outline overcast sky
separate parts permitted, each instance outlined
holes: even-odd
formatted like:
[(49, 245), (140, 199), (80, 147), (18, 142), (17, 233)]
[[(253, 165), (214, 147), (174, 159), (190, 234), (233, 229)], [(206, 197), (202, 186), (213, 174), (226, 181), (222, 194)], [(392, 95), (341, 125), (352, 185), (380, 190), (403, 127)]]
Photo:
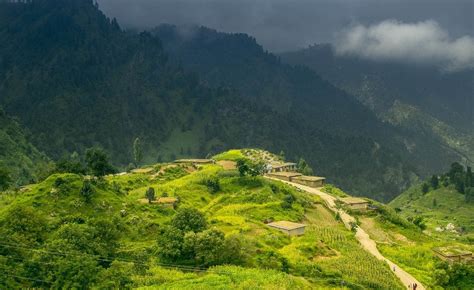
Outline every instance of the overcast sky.
[(116, 17), (124, 27), (147, 28), (156, 26), (161, 23), (182, 24), (195, 24), (202, 25), (228, 32), (245, 32), (255, 37), (266, 49), (277, 52), (304, 47), (310, 44), (325, 42), (333, 42), (336, 34), (349, 26), (358, 25), (372, 25), (390, 19), (408, 23), (433, 20), (449, 33), (450, 37), (457, 38), (466, 35), (473, 36), (474, 26), (474, 0), (98, 0), (100, 7), (108, 16)]
[(474, 68), (474, 0), (98, 0), (100, 8), (110, 17), (116, 17), (123, 28), (136, 28), (141, 29), (154, 27), (162, 23), (194, 25), (202, 25), (226, 32), (243, 32), (254, 36), (264, 48), (273, 52), (281, 52), (303, 48), (316, 43), (334, 43), (339, 54), (350, 54), (365, 58), (372, 59), (433, 63), (447, 70), (457, 70), (467, 68)]

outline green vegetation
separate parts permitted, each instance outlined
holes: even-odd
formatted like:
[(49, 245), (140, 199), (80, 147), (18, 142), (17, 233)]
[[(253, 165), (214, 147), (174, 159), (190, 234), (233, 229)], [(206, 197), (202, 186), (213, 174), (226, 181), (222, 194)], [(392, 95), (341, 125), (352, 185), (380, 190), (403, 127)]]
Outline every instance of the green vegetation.
[[(147, 170), (138, 170), (134, 173), (107, 176), (97, 178), (71, 173), (54, 174), (41, 183), (28, 186), (25, 191), (8, 191), (0, 195), (0, 249), (1, 285), (6, 288), (31, 287), (152, 287), (171, 289), (198, 287), (209, 288), (230, 286), (241, 289), (277, 286), (290, 289), (329, 288), (344, 285), (350, 288), (366, 288), (403, 289), (397, 279), (383, 262), (378, 261), (360, 248), (352, 233), (345, 228), (322, 203), (318, 197), (301, 192), (282, 183), (268, 180), (259, 176), (242, 176), (230, 173), (218, 165), (207, 165), (198, 170), (171, 164), (158, 164)], [(307, 224), (305, 236), (290, 237), (279, 231), (266, 226), (266, 221), (288, 220)], [(178, 197), (177, 209), (154, 203), (142, 202), (144, 195), (151, 187), (157, 196)], [(219, 184), (218, 191), (208, 184), (209, 179)]]
[(12, 186), (18, 186), (44, 179), (47, 175), (51, 173), (53, 166), (47, 157), (35, 148), (30, 142), (29, 134), (20, 125), (17, 121), (8, 116), (0, 107), (0, 191)]
[(310, 176), (314, 174), (312, 169), (303, 158), (300, 158), (297, 165), (297, 170), (298, 172), (304, 174), (302, 175), (306, 175)]
[(282, 64), (276, 56), (265, 51), (253, 38), (242, 34), (230, 35), (203, 28), (197, 29), (195, 37), (182, 39), (178, 28), (165, 26), (149, 32), (123, 31), (115, 20), (107, 18), (92, 1), (76, 0), (36, 0), (32, 1), (0, 1), (0, 39), (4, 39), (0, 54), (5, 60), (0, 66), (0, 104), (9, 115), (18, 117), (20, 122), (31, 134), (31, 143), (54, 160), (67, 159), (75, 152), (83, 156), (87, 148), (100, 147), (110, 152), (110, 163), (123, 170), (131, 164), (152, 164), (188, 156), (203, 157), (234, 147), (264, 147), (276, 152), (284, 151), (286, 159), (294, 160), (303, 155), (309, 167), (318, 167), (318, 174), (329, 177), (343, 189), (355, 194), (366, 195), (382, 200), (389, 200), (417, 179), (419, 169), (403, 142), (405, 136), (377, 118), (354, 98), (325, 81), (308, 69)]
[[(429, 232), (442, 237), (447, 236), (464, 240), (468, 240), (474, 238), (474, 216), (472, 213), (474, 210), (474, 204), (469, 202), (472, 185), (472, 172), (469, 167), (466, 169), (458, 163), (453, 163), (449, 172), (438, 176), (436, 175), (431, 178), (429, 183), (426, 182), (421, 185), (414, 186), (404, 193), (399, 196), (390, 203), (391, 206), (399, 210), (401, 215), (413, 221), (424, 221)], [(449, 224), (452, 224), (452, 228), (450, 228)]]

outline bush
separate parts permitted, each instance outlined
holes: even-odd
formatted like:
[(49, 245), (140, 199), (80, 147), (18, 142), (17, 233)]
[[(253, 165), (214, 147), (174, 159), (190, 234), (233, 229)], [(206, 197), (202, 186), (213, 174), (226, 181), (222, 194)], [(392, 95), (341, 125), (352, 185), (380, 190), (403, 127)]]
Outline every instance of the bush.
[(86, 202), (90, 202), (95, 192), (90, 180), (84, 180), (83, 185), (80, 191), (80, 195), (83, 197)]
[(167, 226), (161, 229), (160, 234), (157, 241), (158, 247), (158, 254), (161, 259), (171, 261), (176, 261), (181, 259), (183, 254), (184, 235), (182, 231), (174, 227)]
[(207, 187), (210, 193), (213, 194), (214, 194), (220, 191), (221, 190), (220, 183), (218, 178), (209, 178), (204, 181), (204, 183)]
[(197, 233), (205, 230), (207, 226), (207, 222), (205, 216), (201, 212), (196, 209), (192, 208), (181, 208), (177, 213), (172, 220), (172, 226), (184, 232), (192, 231)]
[(258, 257), (257, 258), (257, 263), (260, 268), (269, 269), (273, 269), (284, 272), (288, 273), (289, 269), (289, 265), (288, 261), (285, 257), (278, 253), (273, 251), (269, 251)]
[(155, 200), (155, 191), (153, 187), (149, 187), (146, 192), (145, 195), (148, 200), (149, 204), (150, 203)]

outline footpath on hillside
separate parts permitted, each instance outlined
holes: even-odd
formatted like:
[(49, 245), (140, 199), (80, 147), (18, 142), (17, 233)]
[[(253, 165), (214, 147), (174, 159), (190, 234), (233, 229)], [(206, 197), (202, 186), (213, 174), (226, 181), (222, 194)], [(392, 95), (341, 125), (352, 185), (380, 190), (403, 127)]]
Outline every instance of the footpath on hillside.
[[(378, 259), (386, 262), (394, 273), (406, 287), (411, 284), (415, 283), (418, 285), (417, 290), (424, 290), (425, 288), (417, 279), (397, 265), (382, 255), (377, 249), (375, 241), (371, 239), (369, 235), (361, 228), (357, 227), (355, 236), (365, 250), (374, 256)], [(315, 194), (321, 197), (325, 202), (329, 209), (335, 213), (339, 213), (340, 217), (347, 229), (351, 229), (351, 223), (355, 223), (355, 218), (351, 216), (344, 211), (336, 207), (336, 198), (318, 189), (295, 183), (267, 177), (267, 178), (283, 182), (303, 190), (311, 194)]]

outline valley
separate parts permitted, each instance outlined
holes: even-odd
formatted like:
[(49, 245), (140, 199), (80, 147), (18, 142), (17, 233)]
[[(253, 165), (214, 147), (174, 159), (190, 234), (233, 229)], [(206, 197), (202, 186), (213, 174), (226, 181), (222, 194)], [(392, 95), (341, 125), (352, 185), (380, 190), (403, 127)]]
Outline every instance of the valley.
[[(411, 290), (474, 289), (474, 97), (474, 36), (463, 31), (455, 33), (443, 26), (456, 21), (452, 29), (457, 30), (468, 13), (459, 10), (461, 2), (443, 2), (442, 17), (437, 19), (433, 9), (441, 4), (418, 0), (378, 3), (371, 1), (234, 1), (5, 0), (0, 0), (0, 289), (364, 289)], [(321, 15), (332, 4), (339, 11)]]

